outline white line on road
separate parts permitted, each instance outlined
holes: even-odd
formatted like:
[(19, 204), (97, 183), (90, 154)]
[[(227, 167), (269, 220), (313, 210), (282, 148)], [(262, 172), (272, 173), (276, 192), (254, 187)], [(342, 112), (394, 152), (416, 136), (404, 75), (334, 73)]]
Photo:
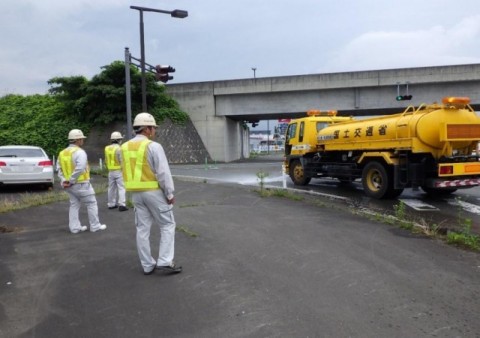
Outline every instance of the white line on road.
[(457, 199), (453, 200), (449, 200), (448, 203), (451, 205), (456, 206), (460, 206), (464, 210), (475, 214), (480, 215), (480, 206), (467, 202), (462, 201)]
[(420, 211), (438, 211), (439, 209), (434, 206), (427, 204), (420, 200), (414, 199), (398, 199), (402, 202), (415, 210)]

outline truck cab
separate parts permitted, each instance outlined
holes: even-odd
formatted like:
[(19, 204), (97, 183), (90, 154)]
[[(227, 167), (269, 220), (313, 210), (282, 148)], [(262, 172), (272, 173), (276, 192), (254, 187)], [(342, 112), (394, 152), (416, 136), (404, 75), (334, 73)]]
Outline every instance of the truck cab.
[(288, 124), (285, 140), (285, 158), (284, 163), (286, 172), (296, 184), (301, 185), (309, 184), (310, 178), (303, 177), (303, 170), (301, 162), (302, 157), (309, 153), (314, 153), (318, 150), (316, 149), (317, 139), (317, 135), (320, 130), (334, 123), (352, 121), (354, 117), (345, 117), (337, 116), (337, 111), (333, 110), (329, 111), (309, 110), (306, 117), (293, 120)]

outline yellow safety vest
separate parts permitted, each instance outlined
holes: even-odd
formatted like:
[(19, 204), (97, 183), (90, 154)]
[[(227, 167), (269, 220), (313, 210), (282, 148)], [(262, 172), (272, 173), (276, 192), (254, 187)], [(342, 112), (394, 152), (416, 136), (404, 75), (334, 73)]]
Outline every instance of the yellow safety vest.
[[(59, 154), (59, 159), (61, 168), (64, 176), (66, 180), (70, 180), (72, 174), (74, 170), (73, 153), (79, 150), (79, 147), (75, 146), (76, 147), (69, 147), (63, 150)], [(78, 183), (86, 181), (90, 179), (90, 170), (88, 162), (86, 169), (77, 179)]]
[(157, 180), (147, 161), (147, 145), (153, 141), (147, 140), (140, 141), (128, 141), (121, 146), (122, 152), (122, 165), (123, 163), (122, 171), (125, 187), (127, 191), (139, 191), (156, 190), (160, 188)]
[(120, 146), (117, 144), (112, 144), (105, 147), (105, 163), (108, 170), (117, 170), (121, 169), (121, 166), (118, 160), (116, 155), (116, 151)]

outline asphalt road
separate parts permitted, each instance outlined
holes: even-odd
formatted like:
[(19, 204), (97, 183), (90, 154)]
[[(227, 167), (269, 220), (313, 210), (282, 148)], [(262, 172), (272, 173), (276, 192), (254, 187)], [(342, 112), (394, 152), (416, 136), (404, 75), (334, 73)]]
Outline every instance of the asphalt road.
[(448, 196), (433, 197), (426, 194), (421, 190), (415, 191), (407, 188), (398, 198), (390, 200), (378, 200), (365, 196), (360, 181), (349, 184), (342, 183), (337, 180), (328, 178), (322, 179), (313, 179), (308, 186), (295, 186), (288, 176), (282, 174), (282, 154), (272, 154), (268, 156), (262, 156), (256, 159), (239, 162), (218, 164), (214, 163), (197, 165), (172, 165), (172, 173), (179, 177), (195, 177), (211, 183), (220, 182), (234, 183), (250, 186), (259, 186), (260, 182), (257, 173), (265, 173), (266, 177), (262, 180), (266, 187), (275, 188), (286, 187), (290, 189), (300, 190), (339, 198), (341, 200), (348, 200), (350, 204), (382, 214), (389, 215), (393, 214), (395, 206), (402, 202), (406, 205), (406, 214), (409, 219), (422, 224), (426, 223), (448, 229), (459, 231), (464, 230), (464, 224), (471, 223), (471, 233), (480, 235), (480, 187), (460, 190)]
[[(73, 235), (67, 231), (68, 201), (0, 214), (0, 225), (12, 231), (0, 234), (0, 337), (382, 337), (479, 337), (480, 254), (467, 251), (356, 215), (350, 204), (324, 194), (303, 196), (303, 201), (275, 197), (261, 198), (257, 192), (259, 171), (268, 172), (267, 184), (274, 183), (278, 162), (260, 161), (254, 168), (246, 163), (190, 167), (182, 166), (185, 173), (195, 171), (198, 175), (183, 175), (176, 166), (171, 166), (176, 178), (176, 199), (175, 212), (178, 228), (176, 239), (176, 262), (185, 268), (180, 275), (143, 275), (137, 259), (133, 211), (121, 212), (106, 209), (106, 194), (98, 194), (100, 220), (109, 227), (102, 232)], [(158, 230), (153, 228), (152, 247), (156, 253)], [(81, 218), (86, 221), (85, 209)]]
[[(133, 209), (123, 213), (105, 208), (106, 194), (98, 195), (101, 221), (109, 225), (106, 231), (73, 235), (67, 232), (68, 201), (0, 214), (0, 223), (13, 231), (0, 234), (0, 337), (476, 337), (480, 336), (479, 309), (480, 255), (455, 248), (434, 240), (358, 216), (335, 200), (308, 195), (301, 201), (275, 197), (263, 198), (249, 186), (177, 178), (175, 214), (179, 231), (176, 236), (176, 261), (185, 271), (178, 275), (142, 275), (136, 252)], [(158, 231), (154, 229), (151, 248), (155, 251)]]

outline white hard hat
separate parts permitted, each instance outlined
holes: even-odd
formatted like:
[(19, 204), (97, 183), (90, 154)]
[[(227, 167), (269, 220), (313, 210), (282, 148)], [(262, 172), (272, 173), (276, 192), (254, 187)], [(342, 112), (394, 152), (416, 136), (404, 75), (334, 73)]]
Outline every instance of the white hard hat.
[(123, 139), (123, 137), (120, 132), (116, 131), (112, 133), (111, 136), (111, 140), (119, 140)]
[(68, 139), (71, 140), (84, 139), (86, 138), (81, 130), (77, 129), (74, 129), (70, 131), (68, 135)]
[(133, 127), (148, 126), (152, 126), (157, 127), (156, 122), (154, 118), (151, 114), (144, 112), (137, 114), (136, 116), (133, 123)]

